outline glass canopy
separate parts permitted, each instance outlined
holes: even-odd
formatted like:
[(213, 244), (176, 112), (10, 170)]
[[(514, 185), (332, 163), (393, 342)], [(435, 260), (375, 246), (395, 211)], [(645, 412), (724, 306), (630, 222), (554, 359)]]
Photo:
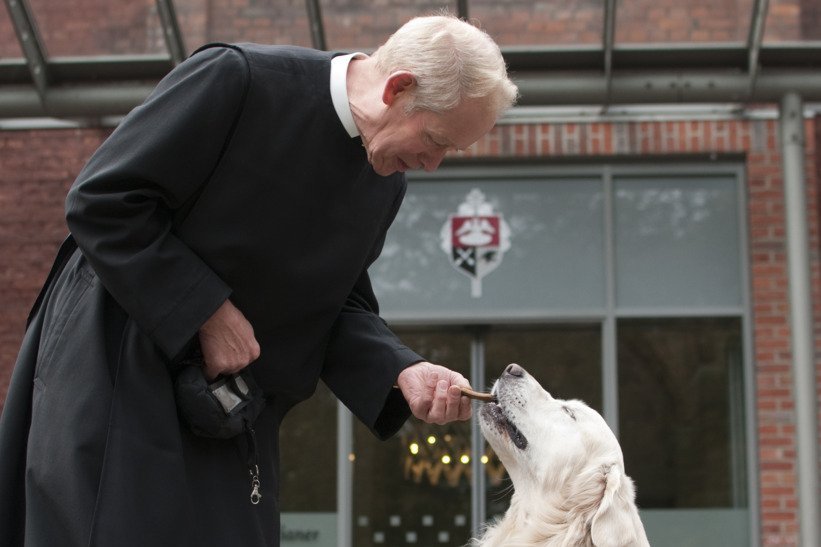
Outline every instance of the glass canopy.
[(687, 2), (661, 2), (650, 0), (633, 0), (620, 3), (617, 11), (615, 40), (617, 44), (722, 43), (743, 43), (747, 40), (752, 17), (754, 0), (739, 0), (732, 2), (726, 2), (711, 0), (691, 0)]
[[(335, 51), (371, 51), (410, 17), (446, 10), (476, 23), (499, 42), (513, 77), (520, 86), (522, 106), (631, 104), (636, 103), (775, 102), (789, 87), (809, 101), (821, 101), (821, 1), (812, 0), (512, 0), (66, 0), (5, 0), (0, 12), (0, 118), (43, 115), (71, 117), (118, 115), (130, 110), (160, 78), (199, 47), (208, 42), (251, 42), (291, 44)], [(93, 95), (99, 98), (95, 105), (83, 101)]]
[(19, 45), (14, 38), (15, 34), (7, 11), (0, 8), (0, 63), (4, 59), (12, 57), (21, 57), (21, 53)]
[[(10, 24), (21, 27), (19, 19), (8, 12), (26, 11), (38, 32), (42, 48), (51, 56), (87, 56), (167, 53), (162, 11), (169, 8), (174, 13), (179, 31), (190, 51), (209, 41), (282, 43), (338, 49), (372, 49), (409, 17), (445, 10), (465, 16), (489, 32), (501, 46), (585, 46), (606, 47), (609, 39), (614, 46), (689, 44), (745, 44), (756, 39), (753, 27), (761, 20), (764, 44), (821, 41), (821, 3), (815, 0), (693, 0), (686, 2), (647, 0), (537, 0), (526, 2), (519, 0), (423, 0), (411, 1), (389, 0), (248, 0), (242, 3), (229, 0), (68, 0), (56, 3), (50, 0), (6, 0), (6, 11), (0, 15), (0, 58), (24, 57)], [(614, 30), (612, 41), (606, 36), (609, 19)], [(314, 43), (322, 36), (324, 44)]]
[(109, 0), (79, 0), (55, 2), (51, 0), (28, 0), (44, 49), (49, 56), (91, 56), (166, 53), (162, 28), (156, 5), (152, 0), (131, 0), (127, 2), (113, 2)]

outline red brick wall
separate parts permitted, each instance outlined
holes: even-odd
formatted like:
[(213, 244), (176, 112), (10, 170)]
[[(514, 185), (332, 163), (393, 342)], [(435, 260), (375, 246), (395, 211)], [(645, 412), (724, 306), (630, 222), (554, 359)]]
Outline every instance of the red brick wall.
[(5, 6), (2, 7), (5, 9), (0, 9), (0, 58), (9, 57), (21, 57), (20, 49)]
[(4, 401), (11, 372), (23, 333), (28, 312), (47, 274), (58, 246), (67, 233), (63, 215), (65, 193), (86, 160), (99, 144), (106, 132), (101, 130), (53, 130), (49, 131), (0, 131), (0, 258), (0, 378), (0, 401)]
[[(29, 0), (49, 55), (54, 56), (143, 53), (163, 53), (165, 47), (155, 0)], [(616, 26), (616, 43), (685, 42), (699, 43), (716, 42), (746, 43), (754, 0), (632, 0), (618, 3)], [(191, 51), (208, 41), (246, 41), (311, 45), (310, 35), (304, 0), (174, 0), (187, 48)], [(602, 0), (578, 0), (571, 2), (516, 0), (470, 0), (469, 15), (503, 45), (561, 44), (568, 45), (600, 45), (603, 26)], [(323, 0), (321, 6), (329, 48), (370, 48), (382, 43), (395, 28), (411, 17), (445, 8), (456, 11), (456, 1), (446, 0)], [(821, 10), (818, 0), (771, 0), (765, 30), (766, 42), (821, 39)], [(5, 9), (0, 9), (0, 57), (20, 57), (20, 50)]]
[(56, 2), (49, 0), (30, 0), (30, 5), (37, 22), (38, 29), (48, 54), (53, 56), (161, 53), (166, 52), (155, 3), (151, 0), (112, 1), (108, 0), (63, 0)]
[(801, 26), (801, 35), (804, 40), (821, 40), (821, 3), (816, 0), (801, 0), (801, 13), (799, 17)]

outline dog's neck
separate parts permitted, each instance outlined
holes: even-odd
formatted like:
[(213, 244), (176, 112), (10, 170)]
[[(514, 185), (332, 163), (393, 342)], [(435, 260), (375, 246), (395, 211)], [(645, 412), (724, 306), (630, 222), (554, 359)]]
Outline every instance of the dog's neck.
[[(590, 530), (589, 508), (575, 507), (570, 506), (567, 499), (557, 494), (552, 496), (547, 500), (541, 500), (535, 505), (524, 500), (514, 492), (509, 509), (503, 517), (488, 527), (482, 538), (475, 543), (476, 547), (548, 547), (561, 545), (572, 545), (576, 547), (593, 547)], [(568, 538), (574, 539), (568, 543)]]

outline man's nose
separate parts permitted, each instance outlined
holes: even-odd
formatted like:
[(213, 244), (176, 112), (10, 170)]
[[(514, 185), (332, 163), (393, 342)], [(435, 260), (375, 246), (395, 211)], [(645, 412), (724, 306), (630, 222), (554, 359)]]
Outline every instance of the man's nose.
[(445, 150), (436, 150), (438, 151), (430, 152), (425, 154), (422, 160), (423, 167), (425, 171), (430, 172), (435, 171), (441, 163), (447, 151)]

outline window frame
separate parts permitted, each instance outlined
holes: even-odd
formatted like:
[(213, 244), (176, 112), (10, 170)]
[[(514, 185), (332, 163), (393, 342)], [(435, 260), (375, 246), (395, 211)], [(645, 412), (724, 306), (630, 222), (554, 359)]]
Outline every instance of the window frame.
[[(483, 331), (488, 326), (538, 325), (579, 322), (600, 324), (602, 335), (602, 386), (603, 416), (618, 437), (618, 376), (616, 323), (621, 318), (736, 317), (741, 319), (746, 449), (749, 537), (752, 545), (760, 543), (760, 532), (755, 524), (760, 521), (754, 363), (748, 218), (748, 195), (744, 165), (739, 161), (695, 161), (658, 163), (651, 165), (615, 163), (604, 163), (585, 166), (563, 165), (557, 166), (509, 161), (495, 161), (485, 164), (454, 161), (442, 166), (437, 172), (408, 174), (409, 186), (418, 181), (447, 183), (451, 181), (530, 177), (601, 176), (605, 203), (603, 208), (605, 283), (606, 303), (603, 310), (576, 314), (571, 310), (562, 310), (537, 316), (526, 316), (504, 313), (490, 321), (483, 319), (471, 323), (470, 319), (398, 314), (388, 310), (382, 314), (392, 327), (398, 328), (463, 326), (472, 330), (474, 334), (471, 344), (471, 384), (486, 385)], [(614, 178), (622, 176), (654, 176), (732, 176), (736, 185), (741, 305), (718, 308), (689, 308), (618, 309), (615, 295), (615, 227)], [(354, 495), (345, 476), (351, 472), (346, 463), (350, 445), (350, 429), (343, 424), (339, 429), (338, 441), (340, 470), (338, 546), (350, 547), (352, 515), (346, 514), (345, 507), (351, 508)], [(476, 466), (471, 501), (472, 529), (477, 534), (485, 521), (485, 481), (478, 458), (472, 458)], [(480, 454), (484, 443), (475, 414), (471, 425), (473, 453)], [(341, 424), (352, 420), (350, 413), (340, 403), (339, 418)]]

